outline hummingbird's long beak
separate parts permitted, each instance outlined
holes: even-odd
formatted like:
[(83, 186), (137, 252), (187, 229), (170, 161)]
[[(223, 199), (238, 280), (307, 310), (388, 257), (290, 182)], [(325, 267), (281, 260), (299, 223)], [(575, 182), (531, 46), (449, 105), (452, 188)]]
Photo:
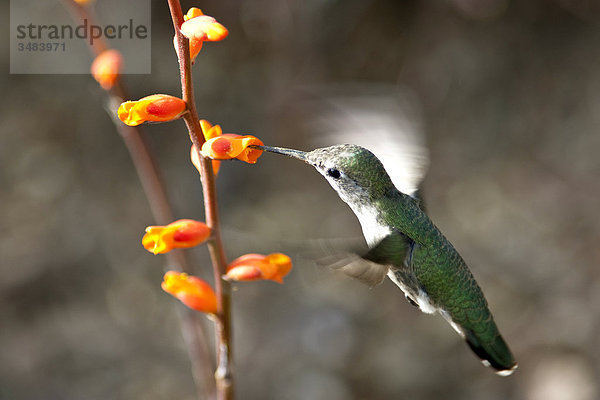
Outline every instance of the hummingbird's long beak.
[(284, 155), (301, 160), (308, 163), (307, 153), (302, 151), (284, 148), (259, 145), (255, 145), (250, 147), (253, 147), (265, 151)]

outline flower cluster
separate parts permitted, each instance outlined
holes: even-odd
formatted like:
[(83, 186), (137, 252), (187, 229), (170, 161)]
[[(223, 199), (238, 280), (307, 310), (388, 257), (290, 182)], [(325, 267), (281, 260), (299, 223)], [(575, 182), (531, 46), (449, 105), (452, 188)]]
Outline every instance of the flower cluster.
[[(247, 281), (270, 280), (281, 284), (292, 268), (291, 258), (279, 252), (266, 255), (252, 253), (243, 255), (227, 264), (219, 229), (216, 194), (216, 177), (207, 171), (217, 174), (223, 160), (239, 160), (253, 165), (262, 154), (263, 142), (255, 136), (223, 132), (220, 125), (213, 125), (205, 120), (199, 120), (193, 97), (191, 69), (205, 42), (221, 41), (228, 36), (228, 30), (214, 18), (193, 7), (183, 17), (179, 0), (169, 1), (169, 7), (175, 28), (174, 46), (177, 53), (183, 94), (181, 98), (165, 94), (152, 94), (136, 100), (124, 101), (127, 97), (119, 79), (124, 64), (122, 54), (101, 42), (91, 49), (98, 54), (91, 65), (90, 73), (103, 89), (111, 92), (111, 100), (118, 98), (121, 103), (117, 110), (118, 119), (128, 126), (135, 127), (144, 123), (160, 123), (184, 119), (192, 142), (190, 159), (201, 175), (207, 223), (190, 219), (180, 219), (164, 225), (147, 226), (141, 241), (144, 248), (155, 255), (168, 253), (173, 250), (193, 248), (207, 242), (213, 262), (214, 290), (208, 282), (187, 273), (188, 267), (185, 258), (175, 257), (171, 259), (177, 271), (170, 270), (164, 274), (161, 288), (191, 309), (208, 315), (215, 324), (217, 363), (214, 377), (216, 381), (216, 395), (211, 397), (230, 399), (233, 392), (231, 344), (231, 281)], [(145, 189), (158, 220), (169, 219), (172, 213), (164, 195), (164, 187), (143, 139), (141, 128), (124, 128), (118, 129), (125, 140)], [(191, 333), (193, 346), (202, 345), (204, 340), (201, 327), (195, 324), (193, 315), (186, 313), (184, 317), (185, 334)], [(89, 3), (94, 0), (71, 0), (87, 21), (91, 19)], [(209, 393), (210, 386), (204, 385)]]
[[(254, 146), (264, 145), (262, 141), (254, 136), (229, 133), (223, 134), (221, 127), (204, 120), (199, 120), (203, 138), (197, 138), (202, 144), (199, 150), (192, 144), (191, 155), (192, 164), (200, 171), (201, 157), (210, 158), (213, 164), (213, 171), (217, 173), (221, 160), (235, 159), (254, 164), (263, 152)], [(163, 254), (175, 249), (196, 247), (210, 238), (211, 230), (205, 223), (189, 219), (181, 219), (164, 226), (148, 226), (142, 240), (142, 244), (146, 250), (155, 254)], [(136, 126), (146, 122), (165, 122), (175, 120), (181, 117), (187, 118), (188, 106), (185, 101), (177, 97), (164, 94), (154, 94), (135, 101), (124, 101), (118, 108), (118, 117), (124, 123), (131, 126)], [(229, 264), (222, 279), (238, 281), (270, 280), (281, 283), (292, 267), (291, 259), (284, 254), (274, 253), (269, 255), (253, 254), (243, 255)], [(192, 309), (209, 314), (217, 314), (217, 299), (214, 291), (208, 283), (196, 277), (174, 271), (170, 271), (165, 274), (162, 288)], [(191, 61), (195, 59), (205, 41), (218, 41), (224, 39), (228, 33), (227, 29), (213, 18), (205, 15), (198, 8), (191, 8), (185, 16), (179, 31), (189, 39)], [(110, 88), (116, 80), (121, 63), (120, 54), (111, 50), (102, 54), (96, 59), (92, 68), (94, 75), (104, 88)]]
[[(146, 228), (146, 232), (142, 239), (142, 243), (145, 249), (155, 254), (166, 253), (177, 248), (188, 248), (196, 246), (206, 241), (210, 235), (210, 228), (201, 222), (187, 219), (181, 219), (164, 226), (150, 226)], [(276, 253), (265, 255), (250, 253), (237, 258), (228, 265), (226, 275), (222, 278), (227, 280), (242, 281), (271, 280), (283, 284), (283, 278), (292, 270), (292, 263), (290, 257), (281, 253)], [(216, 307), (215, 295), (209, 284), (199, 278), (182, 273), (170, 271), (165, 275), (162, 288), (177, 298), (189, 307), (195, 310), (207, 313), (216, 313)]]

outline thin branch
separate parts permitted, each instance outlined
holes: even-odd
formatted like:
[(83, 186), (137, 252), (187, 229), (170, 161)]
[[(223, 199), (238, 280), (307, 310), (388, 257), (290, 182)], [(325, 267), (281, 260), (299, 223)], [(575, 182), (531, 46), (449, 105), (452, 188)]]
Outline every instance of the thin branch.
[(217, 390), (217, 399), (222, 400), (229, 400), (233, 399), (234, 386), (232, 369), (233, 365), (231, 313), (231, 286), (229, 282), (223, 280), (222, 276), (226, 273), (227, 262), (221, 237), (215, 179), (211, 161), (200, 154), (201, 146), (204, 141), (195, 104), (188, 39), (179, 31), (184, 18), (179, 0), (168, 0), (176, 37), (177, 50), (183, 99), (186, 103), (188, 112), (184, 116), (191, 140), (197, 150), (200, 161), (206, 223), (211, 229), (212, 233), (208, 246), (213, 266), (213, 270), (217, 300), (217, 316), (215, 320), (217, 351), (217, 367), (215, 375)]
[[(165, 225), (173, 221), (173, 214), (167, 198), (165, 188), (147, 143), (138, 128), (126, 126), (117, 122), (116, 126), (124, 141), (132, 159), (150, 205), (152, 213), (157, 224)], [(215, 365), (209, 354), (207, 339), (201, 321), (202, 315), (181, 310), (179, 314), (182, 332), (188, 350), (198, 394), (205, 392), (211, 399), (215, 394), (215, 382), (211, 372)], [(166, 254), (169, 268), (182, 272), (193, 274), (192, 270), (185, 252), (181, 250), (173, 250)]]
[[(132, 160), (150, 206), (155, 222), (160, 225), (165, 225), (173, 221), (173, 213), (167, 197), (166, 189), (148, 142), (139, 127), (125, 126), (116, 116), (115, 111), (120, 103), (129, 99), (119, 75), (109, 93), (109, 112), (115, 124), (117, 130), (124, 142)], [(194, 379), (199, 395), (203, 390), (211, 399), (214, 395), (215, 389), (215, 383), (211, 373), (214, 364), (209, 354), (207, 341), (200, 315), (196, 313), (181, 312), (179, 315), (184, 338), (192, 365)], [(176, 270), (192, 274), (191, 268), (185, 252), (178, 250), (173, 250), (167, 254), (167, 265)], [(88, 20), (88, 24), (96, 24), (89, 8), (72, 0), (65, 0), (66, 5), (72, 12), (74, 19)], [(97, 56), (109, 48), (102, 38), (97, 38), (90, 50)]]

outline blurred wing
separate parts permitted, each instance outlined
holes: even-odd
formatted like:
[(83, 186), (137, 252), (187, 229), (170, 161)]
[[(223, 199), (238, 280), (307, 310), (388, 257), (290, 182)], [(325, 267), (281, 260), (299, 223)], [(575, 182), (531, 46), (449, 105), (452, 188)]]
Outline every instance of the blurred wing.
[(342, 272), (351, 277), (361, 281), (371, 287), (380, 284), (385, 278), (391, 265), (402, 265), (407, 256), (410, 249), (411, 241), (402, 234), (396, 232), (387, 236), (379, 242), (376, 246), (361, 254), (353, 252), (330, 251), (327, 256), (321, 258), (318, 263)]
[(384, 279), (389, 269), (389, 265), (384, 265), (364, 259), (361, 255), (367, 253), (369, 250), (362, 238), (358, 240), (350, 239), (320, 239), (318, 242), (318, 254), (313, 253), (309, 258), (315, 260), (317, 264), (343, 273), (366, 284), (370, 287), (380, 284)]
[(315, 137), (315, 144), (319, 147), (345, 143), (356, 144), (368, 149), (379, 158), (396, 187), (404, 193), (414, 196), (423, 180), (429, 165), (429, 156), (422, 130), (416, 101), (407, 94), (394, 87), (382, 86), (357, 87), (351, 86), (341, 88), (350, 95), (341, 94), (339, 89), (332, 95), (326, 94), (324, 98), (317, 100), (311, 108), (310, 127), (313, 132), (319, 132)]
[(371, 287), (381, 284), (387, 275), (390, 266), (369, 261), (354, 253), (347, 253), (342, 257), (337, 259), (332, 263), (328, 263), (327, 266), (334, 270), (342, 272), (350, 277), (360, 281)]

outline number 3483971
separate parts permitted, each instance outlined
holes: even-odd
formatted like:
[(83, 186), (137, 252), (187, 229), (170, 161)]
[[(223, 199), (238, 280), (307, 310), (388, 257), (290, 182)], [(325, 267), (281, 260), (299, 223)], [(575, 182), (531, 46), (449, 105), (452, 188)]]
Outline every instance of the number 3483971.
[(17, 50), (21, 52), (21, 51), (34, 52), (65, 52), (66, 48), (65, 42), (40, 42), (42, 43), (34, 42), (19, 42), (17, 45)]

